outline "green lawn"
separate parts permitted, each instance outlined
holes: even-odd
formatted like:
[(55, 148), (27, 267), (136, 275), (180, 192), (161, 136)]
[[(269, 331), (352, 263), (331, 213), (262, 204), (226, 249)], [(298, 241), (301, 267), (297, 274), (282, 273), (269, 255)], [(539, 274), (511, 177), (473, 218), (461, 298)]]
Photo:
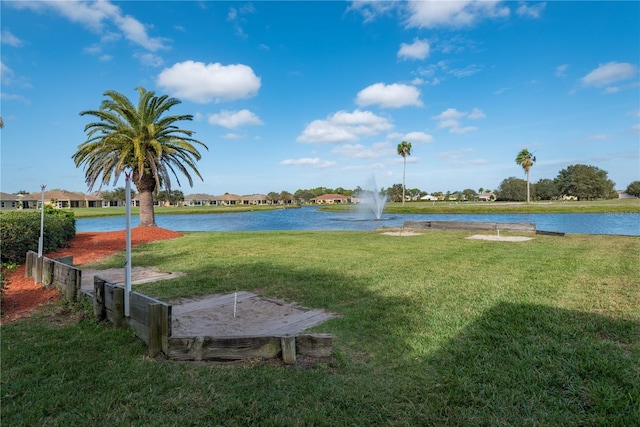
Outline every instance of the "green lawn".
[[(342, 314), (313, 329), (334, 335), (334, 359), (312, 367), (279, 367), (260, 361), (228, 365), (151, 360), (130, 331), (120, 331), (82, 316), (86, 305), (56, 306), (35, 317), (2, 326), (2, 425), (149, 425), (370, 426), (463, 425), (625, 426), (640, 425), (640, 238), (619, 236), (536, 236), (529, 242), (513, 243), (464, 239), (472, 233), (431, 231), (418, 236), (398, 237), (372, 232), (294, 232), (188, 233), (180, 239), (144, 245), (133, 250), (133, 264), (189, 273), (187, 277), (133, 287), (144, 293), (164, 299), (247, 290)], [(123, 266), (124, 254), (119, 254), (99, 266)]]

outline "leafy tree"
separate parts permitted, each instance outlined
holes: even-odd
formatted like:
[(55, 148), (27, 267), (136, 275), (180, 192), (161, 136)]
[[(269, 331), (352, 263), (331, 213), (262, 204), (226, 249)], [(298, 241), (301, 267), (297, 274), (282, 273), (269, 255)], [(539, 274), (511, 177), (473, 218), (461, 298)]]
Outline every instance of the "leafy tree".
[(581, 200), (587, 200), (601, 198), (613, 198), (615, 193), (614, 189), (615, 183), (609, 179), (607, 172), (594, 166), (578, 164), (576, 165), (571, 165), (560, 171), (555, 181), (562, 195), (574, 196)]
[(640, 181), (632, 181), (628, 186), (626, 190), (627, 193), (635, 197), (640, 197)]
[(182, 191), (178, 190), (173, 190), (169, 191), (163, 190), (158, 193), (157, 200), (163, 200), (167, 202), (171, 205), (177, 205), (184, 200), (184, 195)]
[(506, 178), (508, 179), (503, 180), (497, 190), (497, 199), (504, 201), (525, 201), (527, 197), (527, 183), (525, 180), (513, 177)]
[(462, 194), (466, 200), (470, 201), (475, 199), (477, 198), (477, 194), (475, 190), (471, 189), (466, 189), (462, 191)]
[(279, 198), (279, 194), (276, 192), (272, 192), (274, 191), (267, 193), (267, 199), (271, 201), (273, 203), (277, 203), (277, 202)]
[(404, 200), (404, 186), (401, 184), (394, 184), (393, 186), (387, 189), (382, 191), (382, 193), (387, 195), (389, 201), (398, 202), (402, 200)]
[(530, 152), (525, 148), (519, 152), (515, 160), (517, 164), (521, 166), (525, 172), (526, 176), (527, 189), (526, 198), (527, 203), (530, 203), (530, 187), (529, 180), (530, 170), (536, 161), (536, 157)]
[(171, 107), (180, 104), (180, 100), (163, 95), (158, 97), (154, 92), (138, 87), (139, 96), (138, 105), (134, 106), (126, 96), (113, 90), (106, 91), (103, 95), (109, 98), (103, 100), (99, 109), (82, 111), (81, 116), (87, 115), (94, 116), (98, 121), (87, 124), (84, 129), (87, 134), (88, 140), (78, 146), (78, 151), (72, 156), (77, 167), (84, 164), (86, 181), (90, 191), (96, 183), (107, 184), (112, 180), (116, 183), (122, 172), (132, 170), (132, 181), (139, 193), (140, 205), (140, 226), (155, 226), (153, 192), (164, 187), (167, 191), (171, 192), (171, 174), (180, 187), (180, 182), (176, 172), (182, 173), (192, 187), (193, 181), (190, 172), (203, 179), (196, 167), (196, 161), (202, 158), (194, 143), (208, 149), (205, 144), (191, 137), (195, 132), (177, 127), (178, 121), (194, 119), (192, 115), (181, 115), (173, 116), (165, 115)]
[(405, 189), (406, 167), (406, 157), (411, 155), (411, 151), (412, 145), (410, 142), (402, 141), (397, 147), (397, 151), (399, 155), (403, 157), (404, 168), (403, 171), (402, 195), (402, 203), (404, 207), (405, 201)]
[(541, 179), (534, 184), (534, 190), (536, 194), (538, 199), (543, 200), (551, 200), (559, 198), (561, 195), (559, 190), (554, 180), (548, 179)]

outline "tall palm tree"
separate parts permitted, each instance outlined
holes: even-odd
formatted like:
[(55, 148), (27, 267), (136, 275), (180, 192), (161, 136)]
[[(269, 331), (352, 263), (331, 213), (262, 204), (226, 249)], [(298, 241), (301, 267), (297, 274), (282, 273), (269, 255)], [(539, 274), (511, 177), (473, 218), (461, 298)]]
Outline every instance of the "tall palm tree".
[(405, 186), (406, 168), (406, 157), (411, 155), (411, 150), (412, 146), (410, 142), (402, 141), (397, 147), (397, 153), (403, 157), (404, 165), (403, 175), (402, 198), (402, 205), (405, 206), (405, 192), (406, 184)]
[(138, 105), (134, 106), (126, 96), (113, 90), (106, 91), (103, 95), (108, 98), (103, 100), (99, 109), (79, 112), (81, 116), (88, 115), (97, 117), (98, 121), (87, 124), (84, 129), (87, 134), (88, 140), (78, 146), (78, 151), (72, 156), (77, 167), (84, 164), (86, 181), (90, 192), (95, 184), (108, 184), (113, 179), (114, 186), (123, 171), (132, 170), (132, 181), (138, 190), (140, 202), (140, 226), (155, 226), (153, 192), (162, 188), (171, 191), (171, 174), (175, 177), (178, 187), (181, 184), (177, 175), (178, 171), (184, 175), (192, 187), (191, 171), (202, 180), (202, 177), (196, 167), (196, 161), (202, 157), (193, 144), (198, 144), (208, 149), (204, 143), (192, 138), (193, 131), (179, 128), (176, 123), (183, 120), (193, 120), (193, 115), (181, 115), (173, 116), (165, 115), (170, 108), (182, 102), (178, 99), (170, 98), (166, 95), (156, 97), (155, 92), (138, 87), (139, 96)]
[(527, 183), (527, 203), (530, 203), (530, 185), (529, 178), (530, 170), (536, 161), (536, 157), (530, 152), (526, 148), (520, 151), (515, 160), (517, 164), (519, 164), (524, 170), (526, 175)]

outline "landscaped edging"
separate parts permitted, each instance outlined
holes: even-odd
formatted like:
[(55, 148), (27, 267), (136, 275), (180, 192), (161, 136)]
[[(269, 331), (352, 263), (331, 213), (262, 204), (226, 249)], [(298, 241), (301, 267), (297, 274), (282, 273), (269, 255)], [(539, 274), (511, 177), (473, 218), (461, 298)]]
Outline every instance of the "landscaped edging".
[(172, 336), (172, 305), (136, 292), (130, 292), (130, 317), (124, 316), (124, 287), (110, 282), (98, 276), (94, 276), (94, 291), (92, 296), (95, 320), (100, 321), (110, 321), (117, 327), (123, 327), (127, 325), (133, 329), (138, 337), (148, 345), (150, 357), (156, 357), (161, 353), (170, 359), (184, 361), (229, 361), (259, 358), (268, 359), (282, 358), (284, 364), (296, 364), (296, 356), (320, 358), (330, 357), (332, 350), (332, 334), (303, 334), (276, 336)]

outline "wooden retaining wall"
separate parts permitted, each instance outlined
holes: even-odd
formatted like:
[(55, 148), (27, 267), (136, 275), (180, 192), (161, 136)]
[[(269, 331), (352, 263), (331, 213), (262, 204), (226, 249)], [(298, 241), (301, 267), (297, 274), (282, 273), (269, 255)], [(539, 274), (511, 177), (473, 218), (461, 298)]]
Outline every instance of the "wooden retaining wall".
[(81, 284), (81, 270), (72, 266), (72, 257), (67, 257), (56, 259), (50, 259), (46, 257), (38, 257), (37, 253), (30, 251), (26, 253), (25, 273), (25, 277), (34, 278), (36, 284), (42, 284), (46, 287), (55, 287), (61, 291), (64, 298), (69, 301), (77, 301)]
[(281, 357), (286, 364), (296, 364), (296, 355), (316, 357), (330, 357), (332, 349), (332, 336), (328, 334), (308, 334), (277, 336), (235, 337), (208, 337), (204, 336), (178, 337), (172, 336), (172, 305), (136, 292), (130, 292), (130, 315), (127, 319), (124, 314), (124, 287), (94, 276), (94, 293), (93, 300), (94, 316), (97, 321), (109, 320), (117, 327), (131, 326), (138, 337), (148, 345), (150, 358), (163, 353), (170, 359), (185, 361), (227, 361), (260, 358), (270, 359)]
[(469, 222), (447, 221), (404, 221), (404, 228), (419, 229), (461, 230), (509, 231), (528, 232), (536, 232), (536, 227), (535, 223), (510, 223), (488, 222)]

